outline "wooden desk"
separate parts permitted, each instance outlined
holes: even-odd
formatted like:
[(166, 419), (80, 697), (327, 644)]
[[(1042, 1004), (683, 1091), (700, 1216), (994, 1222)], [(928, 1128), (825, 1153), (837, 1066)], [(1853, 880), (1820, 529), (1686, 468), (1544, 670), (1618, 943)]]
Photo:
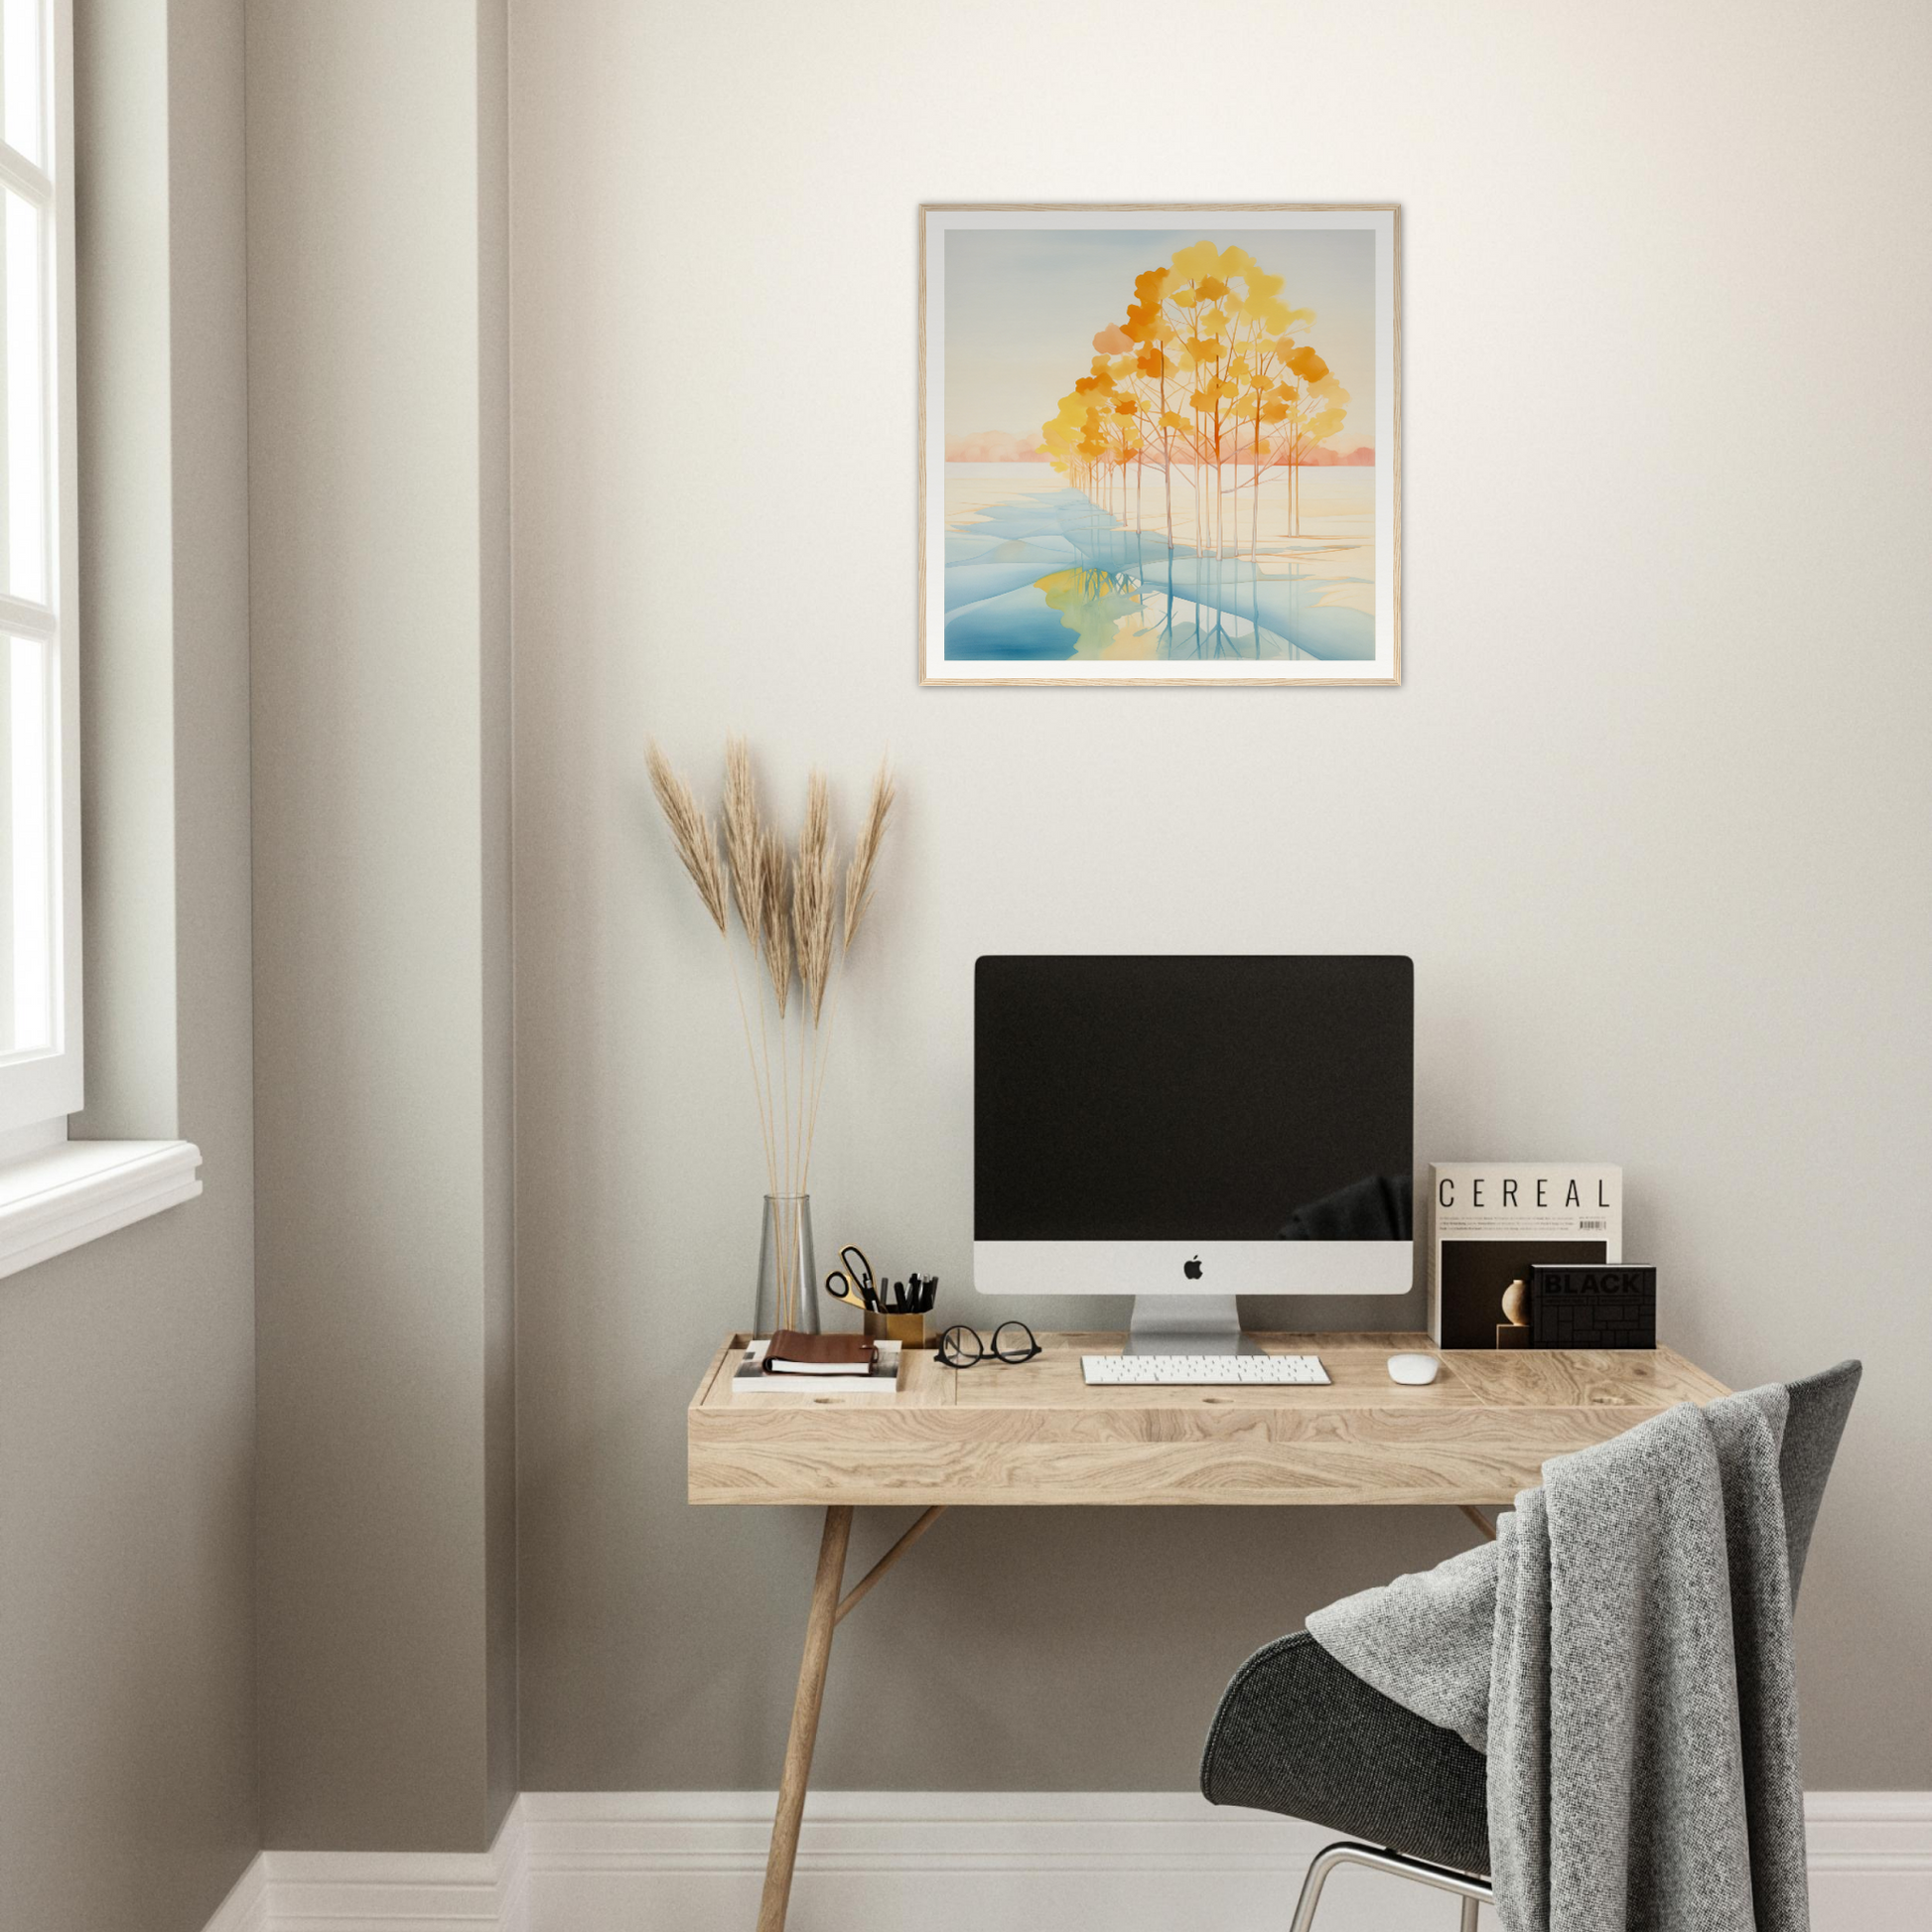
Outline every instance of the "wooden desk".
[[(1438, 1381), (1422, 1388), (1395, 1385), (1385, 1371), (1389, 1353), (1432, 1350), (1426, 1335), (1399, 1333), (1267, 1334), (1255, 1337), (1267, 1351), (1316, 1353), (1332, 1378), (1329, 1387), (1086, 1387), (1079, 1355), (1120, 1349), (1119, 1333), (1046, 1333), (1035, 1361), (948, 1370), (929, 1351), (909, 1351), (897, 1397), (813, 1395), (733, 1399), (728, 1380), (748, 1337), (734, 1334), (713, 1357), (688, 1411), (688, 1500), (697, 1505), (823, 1505), (826, 1514), (758, 1930), (782, 1932), (833, 1629), (949, 1506), (1446, 1505), (1460, 1508), (1487, 1536), (1495, 1533), (1478, 1506), (1506, 1505), (1540, 1481), (1543, 1460), (1609, 1439), (1677, 1404), (1725, 1395), (1725, 1386), (1670, 1350), (1446, 1352)], [(854, 1507), (921, 1507), (923, 1513), (857, 1586), (840, 1595)]]

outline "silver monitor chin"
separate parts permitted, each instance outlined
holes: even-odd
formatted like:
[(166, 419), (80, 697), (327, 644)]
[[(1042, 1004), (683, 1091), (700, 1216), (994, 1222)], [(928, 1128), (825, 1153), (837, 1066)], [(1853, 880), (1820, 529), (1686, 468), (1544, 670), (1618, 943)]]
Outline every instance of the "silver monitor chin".
[(1157, 1352), (1228, 1352), (1241, 1342), (1236, 1295), (1401, 1295), (1413, 1286), (1414, 1244), (1408, 1240), (1206, 1242), (1193, 1245), (1132, 1242), (974, 1241), (974, 1285), (980, 1293), (1006, 1295), (1131, 1295), (1134, 1299), (1129, 1347)]

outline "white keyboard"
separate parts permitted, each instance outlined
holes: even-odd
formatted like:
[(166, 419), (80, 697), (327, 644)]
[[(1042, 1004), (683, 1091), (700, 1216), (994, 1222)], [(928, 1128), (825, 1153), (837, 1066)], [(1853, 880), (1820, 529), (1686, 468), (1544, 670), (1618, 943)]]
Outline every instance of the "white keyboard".
[(1087, 1354), (1082, 1356), (1084, 1380), (1087, 1385), (1188, 1386), (1326, 1385), (1331, 1380), (1317, 1357), (1304, 1354)]

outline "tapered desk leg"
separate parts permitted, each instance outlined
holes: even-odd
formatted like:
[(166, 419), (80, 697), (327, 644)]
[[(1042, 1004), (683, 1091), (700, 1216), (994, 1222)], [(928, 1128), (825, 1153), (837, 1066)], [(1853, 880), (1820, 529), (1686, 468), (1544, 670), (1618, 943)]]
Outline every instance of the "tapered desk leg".
[(851, 1506), (827, 1507), (796, 1694), (784, 1760), (758, 1923), (758, 1932), (783, 1932), (798, 1839), (853, 1518)]

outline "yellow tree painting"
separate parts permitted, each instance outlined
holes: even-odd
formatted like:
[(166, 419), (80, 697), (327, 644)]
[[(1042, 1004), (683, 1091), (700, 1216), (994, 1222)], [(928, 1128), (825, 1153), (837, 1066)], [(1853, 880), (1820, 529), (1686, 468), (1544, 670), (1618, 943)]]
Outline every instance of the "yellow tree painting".
[(922, 209), (921, 681), (931, 682), (1398, 682), (1395, 304), (1396, 212), (1393, 208), (946, 208)]

